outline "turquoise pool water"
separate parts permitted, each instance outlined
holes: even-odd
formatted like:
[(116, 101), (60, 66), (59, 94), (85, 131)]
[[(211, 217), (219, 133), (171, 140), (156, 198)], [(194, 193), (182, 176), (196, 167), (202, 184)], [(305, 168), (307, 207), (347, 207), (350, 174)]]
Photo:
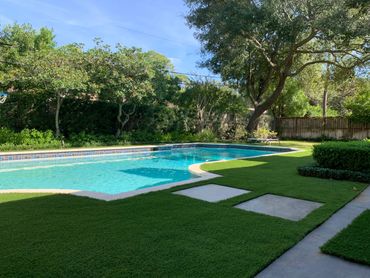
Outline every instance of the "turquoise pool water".
[(192, 164), (210, 161), (225, 160), (270, 154), (275, 152), (262, 150), (227, 148), (216, 148), (196, 147), (194, 148), (180, 148), (163, 151), (159, 151), (136, 154), (104, 155), (92, 157), (44, 160), (9, 162), (0, 162), (0, 190), (5, 189), (73, 189), (115, 194), (187, 180), (193, 177), (187, 168)]

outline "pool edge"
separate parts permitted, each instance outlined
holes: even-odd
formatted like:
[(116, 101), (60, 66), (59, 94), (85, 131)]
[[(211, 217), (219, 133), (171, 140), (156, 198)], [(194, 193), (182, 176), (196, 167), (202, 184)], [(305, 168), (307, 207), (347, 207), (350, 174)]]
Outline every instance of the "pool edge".
[[(137, 190), (114, 194), (110, 194), (99, 192), (88, 191), (69, 189), (8, 189), (0, 190), (0, 194), (19, 194), (24, 193), (29, 194), (34, 193), (57, 194), (63, 194), (96, 199), (104, 201), (111, 201), (124, 199), (152, 192), (164, 190), (183, 185), (191, 184), (197, 182), (213, 179), (219, 177), (223, 176), (202, 170), (201, 166), (205, 164), (210, 164), (214, 163), (225, 162), (223, 159), (218, 161), (206, 162), (193, 164), (188, 167), (189, 172), (197, 176), (197, 177), (186, 180)], [(157, 148), (175, 146), (187, 146), (191, 145), (195, 146), (204, 145), (237, 147), (250, 147), (262, 150), (267, 149), (271, 150), (276, 149), (284, 150), (282, 151), (271, 154), (260, 155), (248, 157), (244, 157), (228, 160), (227, 161), (250, 159), (260, 157), (273, 156), (281, 154), (293, 153), (305, 151), (297, 148), (282, 147), (262, 146), (258, 146), (239, 144), (208, 143), (207, 143), (189, 143), (185, 144), (173, 144), (150, 146), (151, 150), (148, 151), (153, 151)], [(143, 146), (139, 146), (138, 148), (143, 148)], [(126, 147), (128, 148), (132, 149), (134, 147)], [(120, 149), (124, 149), (125, 147), (121, 147)]]

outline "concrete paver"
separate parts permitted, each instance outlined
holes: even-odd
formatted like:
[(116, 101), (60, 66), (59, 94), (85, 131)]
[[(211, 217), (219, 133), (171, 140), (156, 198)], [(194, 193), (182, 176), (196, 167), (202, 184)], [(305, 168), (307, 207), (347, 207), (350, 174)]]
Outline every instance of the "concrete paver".
[(246, 190), (213, 184), (209, 184), (207, 185), (200, 186), (173, 192), (176, 194), (185, 196), (210, 202), (216, 202), (238, 196), (244, 194), (251, 192)]
[(337, 257), (321, 253), (320, 247), (339, 232), (346, 227), (358, 216), (365, 210), (370, 208), (370, 186), (363, 193), (336, 213), (324, 223), (305, 237), (304, 239), (291, 249), (289, 250), (255, 277), (264, 278), (277, 278), (282, 277), (287, 278), (292, 277), (309, 278), (313, 277), (318, 278), (330, 277), (337, 278), (366, 278), (370, 277), (370, 267), (365, 265), (358, 264), (348, 261), (343, 260)]

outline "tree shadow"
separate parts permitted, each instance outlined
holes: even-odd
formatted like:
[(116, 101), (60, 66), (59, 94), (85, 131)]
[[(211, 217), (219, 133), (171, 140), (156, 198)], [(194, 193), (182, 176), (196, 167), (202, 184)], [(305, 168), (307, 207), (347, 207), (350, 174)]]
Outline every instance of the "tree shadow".
[[(237, 171), (240, 175), (240, 169), (242, 168), (246, 170), (253, 168), (265, 169), (273, 171), (277, 169), (281, 170), (285, 170), (296, 171), (297, 167), (302, 166), (309, 164), (313, 162), (311, 155), (307, 154), (299, 157), (295, 156), (281, 155), (267, 156), (252, 158), (248, 158), (230, 161), (223, 162), (218, 162), (205, 166), (205, 169), (213, 173), (225, 176), (234, 176)], [(267, 179), (272, 177), (265, 176)], [(245, 163), (237, 163), (239, 162), (247, 162)], [(225, 167), (221, 168), (223, 164)]]
[(184, 170), (167, 168), (159, 168), (142, 167), (140, 168), (122, 170), (119, 171), (125, 173), (132, 175), (154, 179), (162, 181), (152, 184), (139, 187), (136, 189), (142, 189), (156, 186), (174, 182), (184, 181), (193, 177), (193, 176), (188, 170)]

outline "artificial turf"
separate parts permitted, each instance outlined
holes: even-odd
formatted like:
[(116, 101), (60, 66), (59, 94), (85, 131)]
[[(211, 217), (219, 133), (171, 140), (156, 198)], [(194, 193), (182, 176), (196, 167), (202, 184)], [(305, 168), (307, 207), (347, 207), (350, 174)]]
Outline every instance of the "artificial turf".
[(328, 254), (334, 255), (353, 261), (370, 265), (370, 210), (367, 210), (354, 220), (352, 224), (342, 231), (332, 239), (323, 246), (321, 248), (322, 251)]
[[(203, 169), (223, 175), (223, 177), (209, 181), (141, 195), (127, 199), (109, 202), (67, 195), (54, 195), (14, 194), (0, 195), (0, 276), (5, 277), (249, 277), (256, 274), (302, 238), (365, 188), (363, 184), (320, 179), (298, 176), (296, 168), (311, 162), (311, 151), (302, 152), (203, 165)], [(270, 193), (320, 202), (326, 204), (298, 222), (240, 210), (232, 207), (238, 203), (267, 193)], [(251, 190), (251, 193), (217, 203), (209, 203), (170, 193), (174, 191), (206, 183), (216, 183)]]

